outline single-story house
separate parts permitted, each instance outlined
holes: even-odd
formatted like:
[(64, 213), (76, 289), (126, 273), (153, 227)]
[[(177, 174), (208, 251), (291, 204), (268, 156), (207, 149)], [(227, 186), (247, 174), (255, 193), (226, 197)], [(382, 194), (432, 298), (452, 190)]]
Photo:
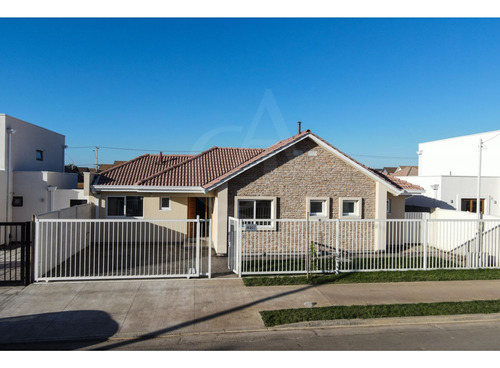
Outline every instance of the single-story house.
[(228, 217), (260, 220), (265, 227), (265, 219), (305, 219), (308, 212), (311, 219), (332, 219), (341, 218), (364, 219), (385, 219), (404, 218), (405, 196), (422, 193), (422, 188), (365, 166), (342, 152), (307, 129), (264, 149), (230, 148), (215, 147), (196, 155), (176, 155), (146, 154), (96, 174), (86, 174), (84, 191), (97, 206), (99, 218), (186, 219), (202, 218), (211, 219), (213, 245), (217, 254), (227, 254)]

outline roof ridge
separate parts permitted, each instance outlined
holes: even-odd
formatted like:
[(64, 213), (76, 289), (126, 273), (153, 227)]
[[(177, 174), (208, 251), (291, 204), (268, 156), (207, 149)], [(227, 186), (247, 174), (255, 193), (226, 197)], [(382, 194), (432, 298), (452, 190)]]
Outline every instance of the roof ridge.
[(153, 178), (163, 174), (173, 169), (181, 166), (189, 162), (193, 161), (193, 160), (219, 148), (219, 147), (215, 146), (211, 148), (198, 154), (191, 157), (177, 164), (167, 168), (163, 170), (153, 174), (134, 183), (134, 185), (139, 185)]
[(104, 173), (107, 173), (115, 169), (120, 168), (126, 165), (136, 161), (147, 156), (149, 156), (151, 155), (147, 153), (130, 160), (129, 160), (118, 165), (112, 167), (108, 169), (98, 173), (96, 174), (100, 175)]

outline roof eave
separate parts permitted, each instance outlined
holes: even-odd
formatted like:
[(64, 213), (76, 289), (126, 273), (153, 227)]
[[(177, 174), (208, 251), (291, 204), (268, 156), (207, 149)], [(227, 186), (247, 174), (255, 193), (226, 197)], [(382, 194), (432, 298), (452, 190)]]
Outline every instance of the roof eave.
[(193, 193), (206, 194), (207, 190), (200, 186), (142, 186), (138, 185), (126, 186), (99, 185), (95, 185), (91, 187), (93, 191), (100, 192), (137, 192), (146, 193), (144, 192), (153, 193), (184, 193), (189, 194)]

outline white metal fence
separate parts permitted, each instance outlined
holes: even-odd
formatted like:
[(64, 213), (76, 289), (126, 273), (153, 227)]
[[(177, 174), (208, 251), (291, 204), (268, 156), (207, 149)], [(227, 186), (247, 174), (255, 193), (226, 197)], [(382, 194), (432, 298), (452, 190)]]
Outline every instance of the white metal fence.
[(64, 280), (178, 277), (211, 276), (211, 231), (210, 220), (198, 219), (191, 220), (125, 220), (37, 219), (36, 224), (35, 261), (35, 281)]
[(428, 219), (412, 220), (325, 220), (317, 221), (279, 219), (262, 221), (248, 220), (239, 220), (230, 218), (230, 245), (229, 258), (233, 265), (233, 270), (240, 275), (263, 274), (289, 274), (310, 272), (317, 273), (371, 271), (453, 269), (484, 268), (500, 268), (500, 220), (432, 220)]

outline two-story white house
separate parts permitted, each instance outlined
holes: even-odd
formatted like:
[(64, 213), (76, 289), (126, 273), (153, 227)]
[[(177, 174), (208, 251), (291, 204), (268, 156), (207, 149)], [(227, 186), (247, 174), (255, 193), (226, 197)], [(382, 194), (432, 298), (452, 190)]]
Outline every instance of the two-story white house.
[(65, 207), (69, 207), (71, 198), (82, 198), (82, 191), (77, 191), (77, 174), (64, 173), (65, 136), (41, 127), (4, 114), (0, 114), (0, 222), (19, 221), (29, 221), (34, 214), (41, 214)]
[(424, 195), (413, 196), (406, 201), (407, 206), (434, 208), (453, 209), (460, 211), (476, 212), (479, 166), (479, 144), (482, 139), (483, 147), (481, 154), (481, 185), (480, 189), (481, 207), (483, 214), (496, 216), (500, 216), (500, 130), (427, 142), (419, 144), (418, 152), (418, 176), (404, 176), (406, 181), (419, 185), (425, 189)]

